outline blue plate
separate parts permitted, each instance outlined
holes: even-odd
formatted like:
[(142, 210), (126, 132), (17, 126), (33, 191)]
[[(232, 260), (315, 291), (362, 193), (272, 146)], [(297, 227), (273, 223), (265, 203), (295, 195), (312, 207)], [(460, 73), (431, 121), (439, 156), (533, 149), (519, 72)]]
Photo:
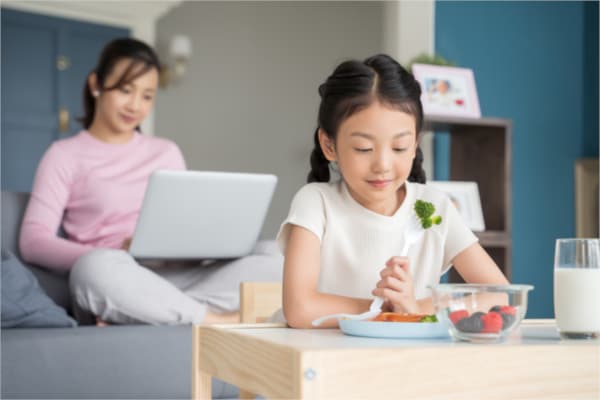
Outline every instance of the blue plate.
[(354, 336), (381, 338), (425, 339), (444, 338), (449, 338), (448, 330), (443, 324), (439, 322), (434, 323), (430, 322), (386, 322), (339, 319), (340, 328), (344, 334)]

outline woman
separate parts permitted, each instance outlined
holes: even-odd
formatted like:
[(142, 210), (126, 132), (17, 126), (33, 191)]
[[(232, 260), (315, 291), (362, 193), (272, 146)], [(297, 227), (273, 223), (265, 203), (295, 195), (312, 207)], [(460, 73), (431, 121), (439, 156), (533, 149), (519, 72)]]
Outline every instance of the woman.
[[(184, 263), (180, 262), (157, 262), (141, 264), (127, 253), (149, 177), (157, 169), (185, 170), (185, 161), (177, 145), (166, 139), (142, 135), (139, 126), (152, 109), (158, 85), (160, 64), (155, 52), (145, 43), (129, 38), (112, 40), (102, 51), (98, 63), (85, 82), (83, 130), (75, 136), (53, 143), (40, 161), (21, 231), (20, 250), (25, 260), (56, 270), (70, 271), (70, 288), (79, 306), (106, 321), (120, 323), (140, 322), (158, 324), (234, 322), (239, 319), (239, 281), (256, 280), (280, 280), (282, 263), (280, 257), (263, 250), (233, 261)], [(66, 238), (55, 236), (59, 227), (63, 228)]]

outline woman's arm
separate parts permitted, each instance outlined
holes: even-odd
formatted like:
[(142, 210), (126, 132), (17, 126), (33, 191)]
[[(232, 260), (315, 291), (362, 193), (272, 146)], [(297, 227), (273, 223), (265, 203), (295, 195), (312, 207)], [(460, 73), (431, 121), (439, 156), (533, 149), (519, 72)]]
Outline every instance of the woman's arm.
[[(315, 319), (325, 315), (343, 312), (357, 314), (368, 310), (372, 299), (359, 299), (322, 293), (318, 292), (318, 282), (320, 270), (320, 241), (316, 235), (308, 230), (296, 225), (291, 225), (285, 252), (283, 283), (283, 310), (288, 324), (295, 328), (312, 328), (311, 322)], [(321, 327), (337, 327), (337, 321), (331, 320), (325, 322)]]
[(21, 256), (25, 261), (56, 270), (69, 270), (79, 257), (94, 247), (76, 243), (57, 236), (58, 229), (61, 224), (64, 211), (68, 200), (74, 168), (69, 165), (68, 157), (61, 155), (59, 149), (53, 145), (46, 153), (40, 162), (27, 208), (22, 222), (19, 243)]

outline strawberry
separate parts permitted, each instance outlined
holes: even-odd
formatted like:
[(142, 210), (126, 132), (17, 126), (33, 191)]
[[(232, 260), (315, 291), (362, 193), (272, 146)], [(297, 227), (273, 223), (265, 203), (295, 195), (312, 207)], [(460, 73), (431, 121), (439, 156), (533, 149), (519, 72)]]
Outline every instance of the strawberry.
[(460, 310), (454, 311), (449, 314), (449, 318), (452, 322), (454, 324), (463, 319), (468, 317), (469, 315), (468, 311), (463, 309), (464, 310)]
[(498, 333), (502, 329), (503, 325), (503, 319), (501, 314), (496, 312), (489, 312), (481, 317), (483, 324), (482, 333)]
[(505, 305), (507, 306), (501, 306), (499, 312), (502, 314), (506, 314), (514, 316), (516, 315), (516, 308), (511, 306)]

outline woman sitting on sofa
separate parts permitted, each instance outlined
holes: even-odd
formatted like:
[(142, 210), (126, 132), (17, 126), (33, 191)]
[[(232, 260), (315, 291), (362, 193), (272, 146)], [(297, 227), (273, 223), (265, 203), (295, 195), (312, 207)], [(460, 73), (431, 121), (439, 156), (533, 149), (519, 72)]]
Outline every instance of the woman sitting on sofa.
[[(98, 63), (85, 82), (83, 130), (76, 135), (53, 143), (43, 156), (38, 167), (30, 200), (23, 221), (20, 239), (20, 250), (24, 260), (55, 270), (70, 271), (70, 288), (79, 306), (97, 316), (102, 321), (121, 323), (173, 324), (234, 322), (239, 320), (239, 282), (247, 280), (281, 280), (282, 259), (275, 249), (269, 252), (265, 243), (259, 243), (253, 254), (239, 259), (198, 264), (170, 262), (152, 266), (139, 264), (127, 251), (134, 230), (149, 176), (157, 169), (185, 170), (185, 162), (181, 152), (175, 143), (165, 139), (140, 134), (139, 126), (152, 109), (158, 86), (160, 64), (155, 52), (145, 43), (129, 38), (112, 40), (103, 50)], [(60, 225), (65, 232), (67, 239), (55, 235)]]

